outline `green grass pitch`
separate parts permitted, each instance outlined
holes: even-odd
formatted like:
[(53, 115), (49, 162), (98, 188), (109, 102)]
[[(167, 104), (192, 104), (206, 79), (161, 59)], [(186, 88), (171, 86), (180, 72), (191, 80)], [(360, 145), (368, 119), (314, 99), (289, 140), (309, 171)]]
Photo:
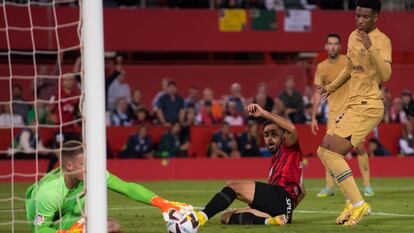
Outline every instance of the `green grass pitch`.
[[(222, 233), (244, 232), (248, 233), (287, 232), (388, 232), (414, 232), (414, 178), (409, 178), (381, 179), (373, 179), (373, 185), (376, 196), (367, 199), (373, 208), (373, 213), (365, 218), (360, 225), (350, 228), (335, 225), (334, 220), (342, 209), (344, 201), (340, 193), (337, 189), (335, 197), (317, 198), (316, 194), (324, 182), (319, 179), (310, 179), (304, 181), (308, 191), (308, 195), (294, 213), (293, 224), (281, 227), (277, 226), (229, 226), (221, 225), (218, 216), (212, 219), (198, 231), (202, 233)], [(118, 219), (123, 227), (123, 232), (128, 233), (142, 232), (149, 233), (159, 233), (166, 232), (165, 225), (158, 209), (134, 202), (110, 191), (109, 196), (109, 216)], [(161, 182), (143, 182), (142, 184), (167, 199), (187, 202), (196, 207), (203, 207), (215, 193), (221, 189), (226, 181), (165, 181)], [(11, 185), (2, 183), (0, 189), (0, 233), (12, 232), (11, 225), (4, 224), (12, 220), (10, 211), (11, 203), (3, 198), (11, 198)], [(15, 216), (14, 232), (18, 233), (28, 232), (28, 228), (25, 222), (22, 200), (14, 200)], [(16, 183), (15, 188), (15, 196), (24, 197), (24, 191), (29, 184), (25, 183)], [(230, 208), (245, 207), (244, 203), (237, 201)]]

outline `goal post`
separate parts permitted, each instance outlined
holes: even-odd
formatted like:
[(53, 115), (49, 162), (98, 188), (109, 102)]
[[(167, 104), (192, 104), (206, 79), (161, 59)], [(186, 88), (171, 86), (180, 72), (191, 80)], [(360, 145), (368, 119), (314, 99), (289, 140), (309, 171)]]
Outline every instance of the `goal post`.
[(105, 114), (105, 85), (103, 41), (103, 11), (102, 0), (83, 0), (81, 7), (83, 21), (82, 30), (83, 60), (85, 97), (83, 110), (85, 119), (84, 130), (85, 134), (86, 158), (86, 204), (87, 226), (87, 232), (107, 232), (107, 200), (106, 177), (106, 137)]

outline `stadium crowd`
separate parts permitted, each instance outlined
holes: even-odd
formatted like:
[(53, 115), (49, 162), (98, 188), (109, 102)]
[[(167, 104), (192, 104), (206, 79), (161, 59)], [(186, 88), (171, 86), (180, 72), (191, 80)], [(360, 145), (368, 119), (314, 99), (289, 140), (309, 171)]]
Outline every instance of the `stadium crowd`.
[[(244, 107), (251, 103), (257, 103), (268, 111), (276, 113), (289, 119), (296, 124), (310, 124), (313, 102), (313, 87), (308, 86), (302, 91), (295, 89), (295, 76), (287, 76), (285, 82), (285, 88), (278, 93), (268, 93), (266, 83), (261, 82), (257, 83), (255, 96), (244, 96), (242, 84), (236, 83), (231, 84), (228, 94), (220, 97), (215, 96), (214, 91), (210, 87), (201, 88), (194, 85), (187, 90), (187, 96), (180, 96), (178, 92), (179, 84), (169, 78), (162, 79), (161, 86), (158, 93), (154, 96), (143, 96), (140, 90), (131, 90), (127, 80), (127, 75), (123, 68), (122, 57), (118, 56), (114, 60), (114, 68), (106, 78), (106, 126), (138, 126), (138, 131), (129, 137), (121, 157), (184, 157), (188, 156), (190, 133), (190, 127), (198, 125), (221, 125), (220, 129), (212, 138), (208, 153), (212, 157), (232, 157), (266, 155), (266, 151), (260, 150), (260, 138), (258, 134), (258, 123), (262, 123), (264, 119), (253, 119), (245, 114)], [(59, 93), (47, 79), (40, 79), (36, 90), (38, 98), (42, 101), (36, 101), (36, 108), (24, 101), (22, 87), (17, 84), (13, 85), (12, 92), (13, 102), (11, 110), (9, 105), (0, 105), (0, 126), (30, 126), (17, 136), (14, 146), (26, 153), (33, 153), (34, 148), (44, 145), (36, 145), (36, 137), (41, 137), (29, 127), (37, 122), (42, 126), (55, 125), (63, 122), (62, 135), (57, 133), (52, 147), (57, 147), (60, 140), (78, 139), (81, 127), (79, 104), (80, 98), (80, 76), (68, 74), (62, 77), (60, 97), (62, 100), (59, 105)], [(401, 154), (414, 155), (414, 97), (410, 90), (406, 89), (398, 96), (392, 97), (388, 89), (382, 88), (385, 106), (384, 123), (400, 123), (404, 126), (403, 134), (398, 142)], [(158, 143), (153, 142), (147, 132), (148, 126), (159, 125), (169, 128)], [(369, 141), (370, 154), (378, 155), (389, 155), (388, 150), (375, 138)], [(320, 124), (325, 124), (327, 120), (327, 104), (323, 103), (318, 111), (317, 119)], [(246, 126), (245, 132), (239, 135), (233, 133), (230, 126)], [(152, 98), (151, 106), (143, 105), (143, 98)], [(73, 74), (79, 73), (79, 59), (74, 66)]]

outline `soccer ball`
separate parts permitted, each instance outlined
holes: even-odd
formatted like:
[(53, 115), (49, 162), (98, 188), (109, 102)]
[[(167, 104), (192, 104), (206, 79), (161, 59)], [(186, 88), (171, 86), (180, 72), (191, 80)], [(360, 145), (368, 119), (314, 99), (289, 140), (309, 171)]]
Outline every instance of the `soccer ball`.
[(188, 210), (182, 209), (178, 211), (176, 210), (171, 210), (169, 213), (169, 219), (167, 223), (167, 232), (170, 233), (196, 233), (198, 230), (199, 224), (198, 219), (196, 213), (192, 210)]

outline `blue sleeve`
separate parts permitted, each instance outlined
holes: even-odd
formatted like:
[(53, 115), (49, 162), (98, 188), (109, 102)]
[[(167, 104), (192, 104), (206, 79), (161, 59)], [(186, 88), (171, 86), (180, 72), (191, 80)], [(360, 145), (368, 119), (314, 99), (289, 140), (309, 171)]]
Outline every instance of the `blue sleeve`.
[(165, 94), (161, 96), (158, 100), (156, 104), (156, 105), (159, 109), (163, 109), (165, 104), (165, 99), (164, 101), (165, 97), (164, 99)]
[(212, 141), (216, 143), (220, 142), (220, 136), (216, 133), (215, 133), (212, 138)]

